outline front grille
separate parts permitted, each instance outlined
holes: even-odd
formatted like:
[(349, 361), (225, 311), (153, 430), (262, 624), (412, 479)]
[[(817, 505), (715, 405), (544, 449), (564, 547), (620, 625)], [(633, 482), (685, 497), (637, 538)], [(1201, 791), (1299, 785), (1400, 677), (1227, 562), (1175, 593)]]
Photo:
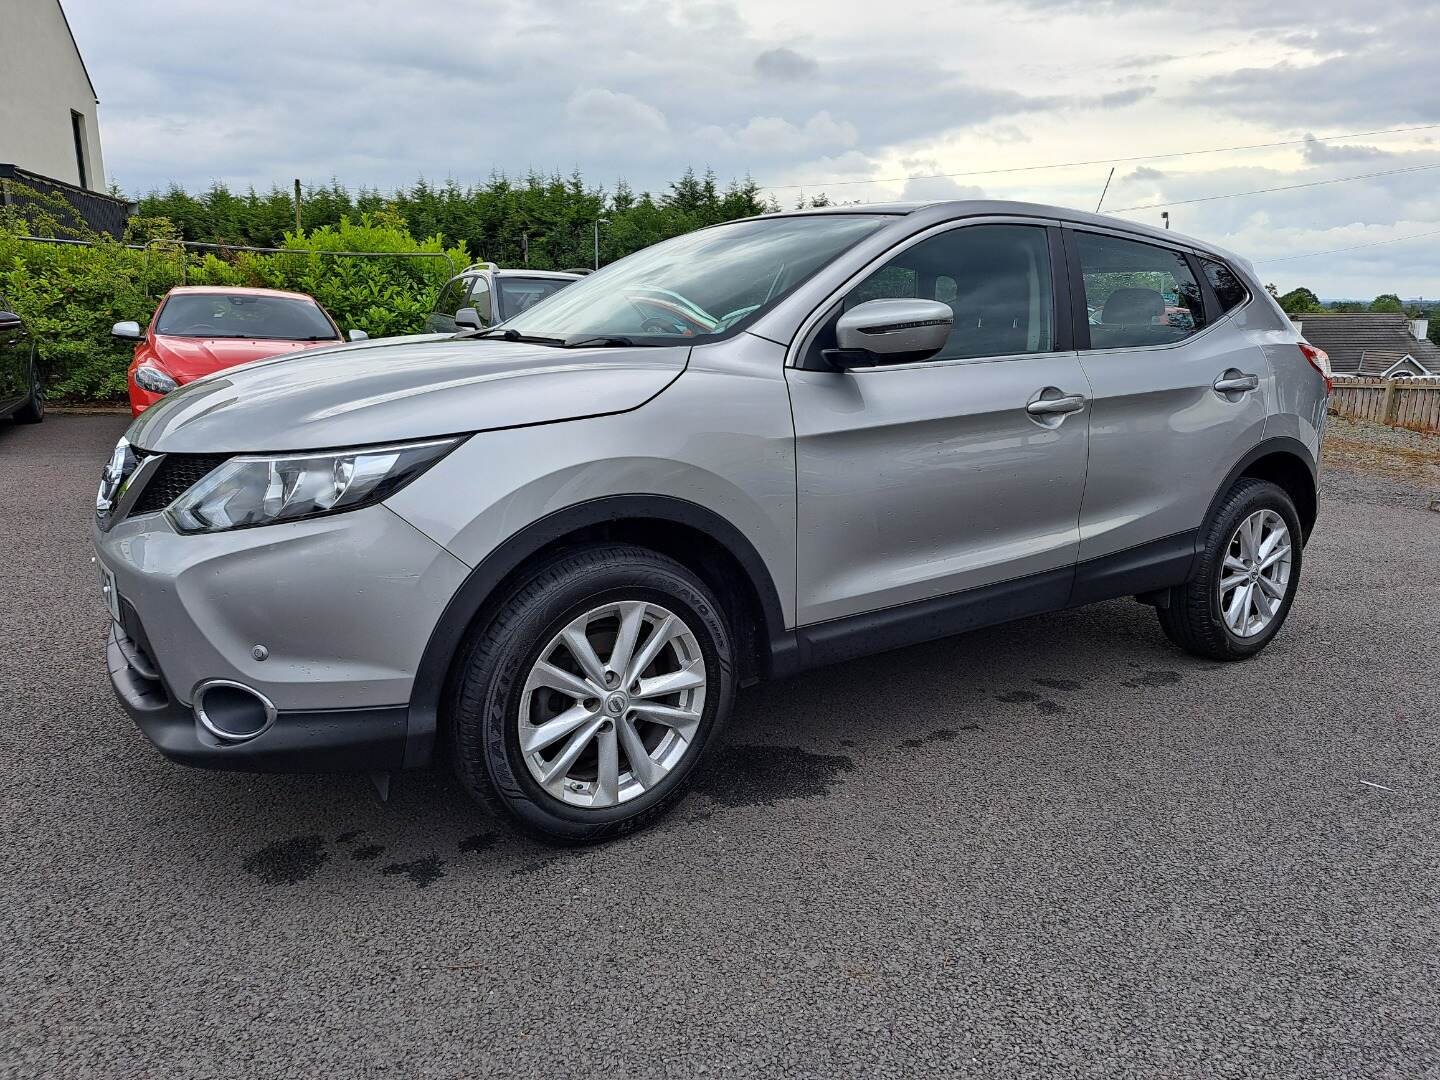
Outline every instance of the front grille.
[(169, 454), (141, 493), (130, 513), (131, 517), (163, 510), (199, 481), (228, 459), (228, 455), (182, 454)]

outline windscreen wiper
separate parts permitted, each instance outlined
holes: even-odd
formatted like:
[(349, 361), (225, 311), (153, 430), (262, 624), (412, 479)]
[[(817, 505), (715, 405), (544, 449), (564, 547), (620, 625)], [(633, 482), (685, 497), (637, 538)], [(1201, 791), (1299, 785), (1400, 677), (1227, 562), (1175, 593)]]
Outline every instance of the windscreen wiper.
[(472, 339), (496, 339), (514, 342), (534, 343), (557, 347), (562, 347), (566, 345), (565, 339), (545, 336), (525, 335), (512, 328), (499, 328), (469, 333), (462, 336)]
[(632, 347), (645, 346), (649, 343), (637, 341), (624, 335), (619, 335), (599, 334), (601, 335), (577, 335), (564, 339), (564, 348), (599, 347)]

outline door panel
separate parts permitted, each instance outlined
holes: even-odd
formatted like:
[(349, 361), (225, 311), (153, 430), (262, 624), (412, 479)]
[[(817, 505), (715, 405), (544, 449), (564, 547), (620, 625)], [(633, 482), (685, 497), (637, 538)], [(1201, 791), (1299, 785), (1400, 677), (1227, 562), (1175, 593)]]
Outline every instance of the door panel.
[[(28, 392), (29, 340), (22, 323), (12, 320), (0, 324), (0, 415), (6, 414), (21, 402)], [(4, 301), (0, 297), (0, 311), (10, 312)]]
[(798, 519), (797, 621), (810, 624), (1074, 565), (1078, 545), (1078, 517), (1086, 470), (1086, 412), (1046, 416), (1027, 413), (1027, 403), (1049, 388), (1064, 395), (1090, 395), (1075, 353), (1049, 353), (1030, 357), (949, 361), (843, 372), (788, 370), (797, 441)]
[[(1217, 488), (1233, 465), (1263, 437), (1267, 412), (1263, 387), (1272, 376), (1263, 349), (1245, 336), (1231, 317), (1203, 329), (1204, 313), (1194, 309), (1194, 327), (1182, 305), (1196, 305), (1194, 296), (1162, 296), (1160, 314), (1145, 314), (1141, 285), (1148, 286), (1160, 262), (1146, 262), (1142, 252), (1128, 273), (1121, 261), (1126, 246), (1164, 253), (1168, 249), (1126, 240), (1112, 243), (1107, 266), (1072, 237), (1068, 248), (1072, 265), (1079, 265), (1089, 287), (1088, 303), (1077, 307), (1077, 324), (1087, 321), (1079, 359), (1094, 395), (1090, 406), (1089, 467), (1080, 519), (1080, 557), (1081, 562), (1200, 527)], [(1129, 337), (1136, 342), (1189, 334), (1171, 342), (1086, 351), (1084, 337), (1091, 336), (1095, 344)], [(1141, 310), (1149, 327), (1133, 322), (1108, 328), (1106, 314), (1113, 306)], [(1096, 275), (1112, 286), (1122, 277), (1119, 301), (1096, 305)], [(1217, 390), (1214, 383), (1227, 377), (1255, 376), (1257, 390)], [(1188, 290), (1183, 256), (1177, 262), (1182, 294)], [(1077, 295), (1087, 297), (1085, 282), (1075, 280)]]

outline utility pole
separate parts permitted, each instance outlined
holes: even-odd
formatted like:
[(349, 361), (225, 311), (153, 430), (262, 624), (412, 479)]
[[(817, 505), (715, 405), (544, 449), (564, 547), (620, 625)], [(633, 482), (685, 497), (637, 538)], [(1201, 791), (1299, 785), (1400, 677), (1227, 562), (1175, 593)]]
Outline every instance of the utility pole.
[(294, 183), (295, 229), (297, 236), (302, 233), (303, 229), (302, 224), (302, 192), (300, 178), (295, 178)]
[(528, 232), (522, 232), (522, 249), (523, 263), (524, 267), (528, 268), (529, 264)]
[(598, 270), (600, 266), (600, 225), (609, 223), (609, 219), (597, 218), (594, 224), (594, 269)]

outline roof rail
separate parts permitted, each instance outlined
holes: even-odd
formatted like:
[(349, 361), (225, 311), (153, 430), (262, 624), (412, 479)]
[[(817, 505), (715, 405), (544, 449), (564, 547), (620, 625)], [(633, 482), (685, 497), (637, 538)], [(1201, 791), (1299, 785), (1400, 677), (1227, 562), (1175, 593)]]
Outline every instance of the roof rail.
[(566, 268), (561, 272), (583, 276), (593, 273), (593, 269), (586, 267), (574, 267), (570, 268)]
[(501, 268), (497, 264), (487, 261), (482, 261), (471, 264), (463, 269), (461, 273), (479, 270), (497, 271)]

